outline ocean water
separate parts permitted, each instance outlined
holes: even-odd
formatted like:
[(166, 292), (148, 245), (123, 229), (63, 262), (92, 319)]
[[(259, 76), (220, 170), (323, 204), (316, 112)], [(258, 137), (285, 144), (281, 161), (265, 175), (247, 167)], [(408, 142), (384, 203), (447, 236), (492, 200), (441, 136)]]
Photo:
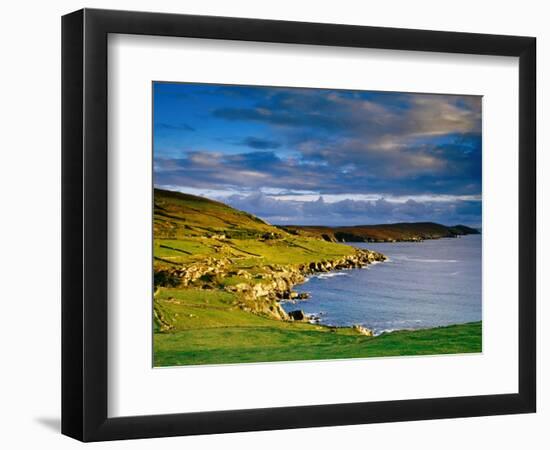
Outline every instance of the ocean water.
[(362, 325), (373, 330), (375, 334), (403, 329), (415, 329), (478, 321), (482, 319), (481, 274), (481, 235), (470, 235), (457, 238), (430, 240), (419, 243), (357, 243), (349, 244), (361, 248), (366, 248), (382, 252), (390, 259), (386, 262), (370, 265), (365, 268), (318, 274), (312, 276), (304, 283), (295, 287), (296, 292), (309, 292), (312, 298), (294, 303), (286, 302), (281, 304), (286, 311), (301, 309), (308, 314), (318, 316), (320, 323), (338, 326)]

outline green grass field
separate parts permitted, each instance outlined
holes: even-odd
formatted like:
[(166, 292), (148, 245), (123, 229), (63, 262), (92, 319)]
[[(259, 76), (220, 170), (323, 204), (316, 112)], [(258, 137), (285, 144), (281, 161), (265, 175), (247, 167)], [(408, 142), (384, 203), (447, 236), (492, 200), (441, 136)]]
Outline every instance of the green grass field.
[[(160, 288), (155, 299), (156, 315), (154, 341), (154, 366), (165, 366), (278, 361), (311, 360), (387, 356), (448, 354), (453, 353), (473, 353), (481, 351), (481, 322), (422, 330), (396, 332), (375, 337), (367, 337), (350, 328), (332, 328), (301, 322), (289, 322), (272, 319), (243, 311), (234, 306), (232, 294), (218, 291), (204, 291), (196, 289), (178, 289)], [(160, 332), (163, 323), (173, 327), (168, 330)]]
[[(424, 330), (396, 332), (375, 337), (366, 336), (351, 328), (333, 328), (300, 321), (279, 320), (268, 312), (277, 304), (275, 297), (247, 298), (231, 289), (240, 285), (252, 286), (273, 280), (272, 274), (283, 267), (337, 259), (355, 254), (355, 248), (310, 236), (296, 235), (272, 226), (249, 214), (215, 201), (189, 195), (155, 190), (154, 227), (154, 269), (157, 282), (154, 303), (154, 366), (164, 366), (329, 359), (365, 357), (481, 352), (481, 322)], [(179, 286), (179, 273), (194, 265), (205, 271), (205, 275)], [(223, 271), (207, 272), (219, 262), (224, 262)], [(251, 304), (265, 302), (264, 308), (254, 308)]]
[(310, 330), (291, 327), (285, 329), (275, 326), (229, 326), (217, 328), (193, 329), (177, 333), (155, 334), (155, 366), (169, 366), (279, 361), (317, 360), (392, 356), (473, 353), (481, 352), (481, 322), (424, 330), (396, 332), (376, 337), (368, 337), (338, 330), (333, 332)]

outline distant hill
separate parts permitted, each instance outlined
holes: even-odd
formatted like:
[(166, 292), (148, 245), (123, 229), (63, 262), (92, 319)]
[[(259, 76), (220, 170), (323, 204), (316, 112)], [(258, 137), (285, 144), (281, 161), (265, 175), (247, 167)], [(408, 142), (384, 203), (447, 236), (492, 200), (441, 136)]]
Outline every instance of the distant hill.
[(254, 239), (284, 238), (290, 235), (321, 239), (330, 242), (368, 242), (417, 241), (459, 236), (480, 233), (476, 229), (463, 225), (447, 226), (431, 222), (402, 223), (371, 225), (345, 226), (340, 227), (291, 225), (276, 227), (249, 213), (235, 209), (223, 203), (198, 196), (159, 189), (154, 190), (154, 234), (156, 239), (177, 239), (199, 237), (205, 238)]
[(345, 226), (339, 227), (317, 226), (301, 226), (297, 225), (281, 226), (280, 228), (290, 233), (301, 236), (315, 237), (332, 242), (383, 242), (406, 241), (420, 241), (428, 239), (435, 239), (462, 236), (472, 234), (479, 234), (478, 230), (463, 225), (447, 226), (431, 222), (419, 222), (415, 223), (402, 223), (371, 225)]

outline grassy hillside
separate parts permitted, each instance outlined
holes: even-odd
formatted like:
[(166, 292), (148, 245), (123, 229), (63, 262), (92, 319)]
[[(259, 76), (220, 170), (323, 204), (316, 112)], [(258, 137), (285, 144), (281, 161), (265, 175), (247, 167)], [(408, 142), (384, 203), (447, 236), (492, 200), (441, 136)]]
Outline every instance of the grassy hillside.
[[(481, 322), (415, 331), (401, 331), (374, 337), (363, 336), (350, 328), (331, 328), (300, 322), (292, 322), (270, 319), (232, 308), (230, 299), (211, 292), (204, 295), (192, 291), (180, 293), (167, 290), (162, 292), (157, 303), (164, 314), (170, 315), (176, 328), (170, 332), (154, 333), (155, 366), (164, 366), (279, 361), (289, 361), (383, 356), (426, 355), (457, 353), (475, 353), (481, 351)], [(155, 319), (155, 326), (159, 328), (159, 323)]]
[(281, 227), (284, 231), (300, 236), (314, 237), (328, 241), (335, 242), (383, 242), (406, 241), (421, 241), (427, 239), (433, 239), (453, 237), (470, 234), (479, 234), (478, 230), (462, 225), (458, 225), (450, 227), (432, 222), (418, 222), (416, 223), (403, 223), (372, 225), (366, 225), (335, 227), (315, 226), (296, 226), (292, 225)]
[(181, 266), (210, 257), (218, 259), (229, 258), (233, 267), (249, 269), (259, 265), (282, 264), (297, 264), (339, 257), (355, 253), (352, 248), (316, 239), (312, 237), (299, 237), (273, 226), (250, 214), (232, 208), (224, 204), (201, 197), (185, 194), (155, 189), (154, 208), (154, 255), (156, 268)]
[(177, 192), (155, 189), (154, 196), (154, 213), (155, 237), (159, 239), (176, 239), (193, 236), (198, 237), (214, 237), (224, 234), (229, 237), (240, 238), (258, 238), (266, 233), (279, 232), (275, 228), (267, 224), (260, 219), (248, 213), (234, 209), (222, 203), (202, 197)]
[[(154, 341), (154, 366), (163, 366), (303, 360), (385, 356), (420, 355), (481, 352), (481, 322), (423, 330), (396, 332), (375, 337), (361, 335), (351, 328), (333, 328), (301, 322), (275, 320), (246, 312), (232, 306), (231, 296), (213, 291), (162, 289), (155, 300), (164, 324), (160, 322), (156, 313)], [(157, 332), (170, 324), (175, 327), (168, 332)]]
[[(351, 328), (334, 328), (310, 324), (305, 322), (281, 321), (245, 312), (233, 306), (232, 294), (211, 291), (172, 289), (161, 288), (156, 297), (154, 348), (154, 365), (161, 366), (302, 360), (384, 356), (420, 355), (481, 352), (481, 322), (423, 330), (396, 332), (375, 337), (363, 336)], [(161, 328), (172, 327), (169, 332), (160, 332)]]
[(391, 355), (480, 352), (481, 336), (479, 323), (440, 329), (398, 333), (374, 338), (366, 336), (354, 328), (334, 328), (312, 324), (305, 320), (291, 320), (278, 304), (282, 298), (293, 298), (292, 286), (303, 281), (307, 273), (359, 266), (385, 258), (380, 254), (321, 239), (314, 233), (290, 232), (270, 225), (258, 218), (218, 202), (195, 196), (155, 189), (154, 202), (154, 252), (155, 292), (153, 316), (154, 322), (154, 366), (339, 358)]

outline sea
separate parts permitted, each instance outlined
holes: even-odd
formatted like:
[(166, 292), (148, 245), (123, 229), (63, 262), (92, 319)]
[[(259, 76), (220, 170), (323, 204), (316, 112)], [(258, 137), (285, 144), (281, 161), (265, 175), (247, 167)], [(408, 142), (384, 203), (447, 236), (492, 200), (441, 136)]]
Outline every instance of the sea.
[(457, 238), (445, 238), (420, 242), (374, 243), (348, 243), (356, 247), (379, 251), (388, 257), (387, 261), (368, 265), (364, 268), (316, 274), (309, 277), (305, 283), (295, 286), (294, 291), (310, 293), (310, 299), (283, 302), (282, 306), (287, 312), (300, 309), (320, 323), (335, 326), (348, 326), (359, 325), (372, 329), (375, 335), (398, 330), (428, 328), (482, 320), (482, 235), (468, 235)]

